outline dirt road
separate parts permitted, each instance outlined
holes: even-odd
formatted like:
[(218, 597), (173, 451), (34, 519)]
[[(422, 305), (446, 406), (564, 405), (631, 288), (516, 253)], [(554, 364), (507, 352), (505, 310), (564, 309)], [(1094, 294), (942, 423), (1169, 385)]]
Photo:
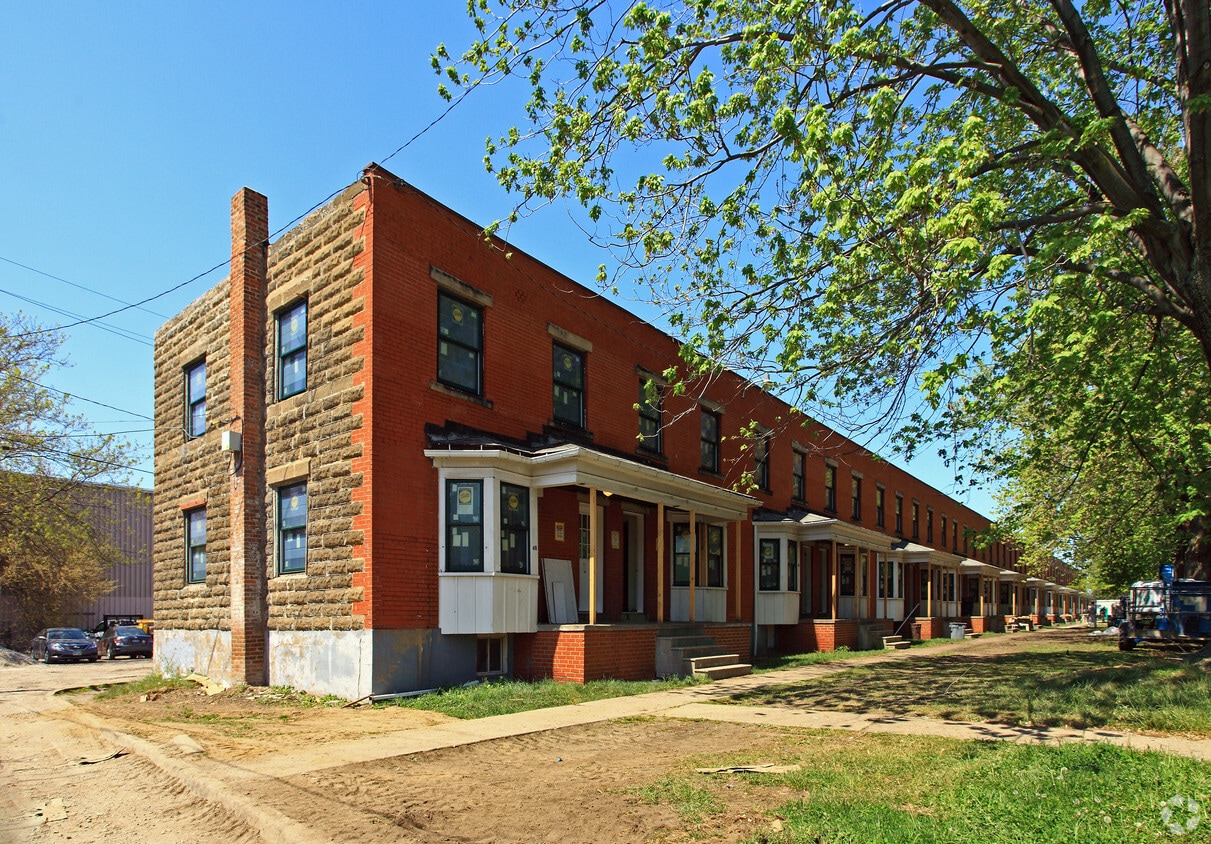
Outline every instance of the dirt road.
[[(51, 689), (116, 681), (147, 672), (147, 663), (101, 663), (93, 666), (0, 668), (0, 841), (282, 842), (630, 842), (737, 841), (768, 830), (777, 821), (765, 811), (795, 796), (782, 790), (750, 788), (739, 778), (714, 789), (727, 810), (712, 814), (708, 829), (686, 829), (672, 808), (647, 801), (644, 789), (669, 775), (719, 763), (718, 759), (779, 763), (811, 743), (813, 752), (827, 753), (831, 741), (845, 741), (841, 713), (830, 713), (827, 724), (779, 720), (813, 713), (763, 712), (750, 707), (704, 707), (699, 704), (740, 686), (816, 676), (843, 668), (835, 663), (671, 692), (468, 722), (400, 708), (349, 709), (308, 706), (270, 690), (233, 690), (211, 697), (198, 690), (177, 690), (146, 701), (90, 702), (87, 695), (50, 697)], [(931, 647), (906, 658), (927, 658), (961, 649), (987, 656), (1019, 647), (1017, 636)], [(851, 729), (923, 731), (929, 727), (867, 721)], [(1008, 740), (1080, 740), (1076, 737), (1016, 735)], [(1084, 632), (1042, 631), (1030, 637), (1083, 636)], [(101, 760), (121, 747), (129, 753), (87, 766), (80, 759)], [(836, 737), (800, 728), (833, 727)], [(901, 660), (902, 653), (862, 660)]]

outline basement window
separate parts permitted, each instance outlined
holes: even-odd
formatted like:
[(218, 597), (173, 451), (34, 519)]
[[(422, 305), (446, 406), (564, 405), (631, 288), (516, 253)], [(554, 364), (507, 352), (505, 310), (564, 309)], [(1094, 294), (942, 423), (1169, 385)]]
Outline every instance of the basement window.
[(491, 637), (480, 637), (477, 641), (477, 675), (482, 676), (500, 675), (504, 673), (506, 650), (506, 639), (502, 636), (495, 636)]

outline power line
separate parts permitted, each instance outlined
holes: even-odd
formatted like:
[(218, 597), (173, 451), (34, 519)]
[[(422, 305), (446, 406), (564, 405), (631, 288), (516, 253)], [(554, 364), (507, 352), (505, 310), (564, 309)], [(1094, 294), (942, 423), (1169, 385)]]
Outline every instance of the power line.
[[(0, 256), (1, 261), (51, 279), (121, 304), (130, 304), (124, 300), (106, 293), (52, 274), (5, 257)], [(146, 308), (138, 308), (146, 313), (167, 320), (167, 316)]]
[[(88, 323), (95, 327), (120, 337), (140, 343), (149, 347), (153, 345), (150, 337), (122, 328), (106, 325), (98, 320)], [(80, 318), (80, 315), (35, 299), (18, 294), (0, 287), (0, 292), (22, 301), (68, 317)]]
[(7, 373), (9, 376), (43, 389), (63, 395), (71, 399), (82, 401), (132, 416), (154, 422), (154, 417), (118, 407), (102, 402), (87, 398), (55, 388), (13, 373)]

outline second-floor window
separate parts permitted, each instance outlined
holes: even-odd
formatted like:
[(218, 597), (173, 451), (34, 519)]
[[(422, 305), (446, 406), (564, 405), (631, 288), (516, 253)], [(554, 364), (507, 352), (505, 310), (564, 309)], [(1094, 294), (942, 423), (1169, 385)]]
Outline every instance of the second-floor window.
[(641, 382), (638, 405), (639, 415), (639, 445), (646, 450), (657, 454), (662, 453), (662, 432), (663, 426), (662, 409), (662, 396), (658, 393), (649, 399), (646, 385)]
[(192, 438), (202, 436), (206, 429), (206, 364), (203, 360), (186, 369), (186, 397), (187, 415), (186, 424), (188, 437)]
[(307, 527), (308, 511), (306, 482), (279, 488), (277, 492), (278, 503), (277, 524), (278, 552), (278, 572), (282, 574), (302, 572), (306, 571), (307, 547)]
[(885, 522), (885, 490), (877, 485), (875, 493), (875, 507), (876, 523), (878, 527), (883, 527)]
[(760, 436), (754, 443), (754, 482), (760, 490), (769, 491), (770, 487), (769, 456), (770, 446), (768, 436)]
[(861, 518), (861, 478), (854, 476), (851, 479), (851, 496), (852, 518), (856, 520)]
[(895, 497), (894, 513), (895, 521), (895, 532), (903, 534), (903, 496), (897, 494)]
[(482, 355), (483, 345), (481, 308), (439, 292), (438, 311), (438, 363), (437, 376), (440, 383), (477, 395), (482, 394)]
[(830, 465), (826, 465), (825, 470), (825, 510), (836, 512), (836, 467)]
[(581, 428), (585, 428), (584, 375), (584, 354), (556, 343), (553, 347), (553, 394), (554, 406), (553, 415), (555, 420)]
[(278, 350), (278, 398), (282, 399), (303, 392), (307, 386), (307, 302), (303, 300), (278, 313), (277, 318)]
[(932, 509), (927, 508), (926, 517), (926, 541), (932, 544), (934, 537), (934, 513)]
[(947, 517), (944, 513), (940, 518), (940, 525), (941, 541), (942, 547), (946, 547), (948, 541), (947, 528)]
[(806, 501), (806, 455), (802, 452), (796, 450), (792, 452), (792, 497), (798, 501)]
[(912, 539), (919, 539), (919, 516), (920, 504), (914, 501), (912, 504), (911, 517)]
[(706, 409), (702, 409), (700, 423), (701, 427), (700, 442), (700, 465), (702, 469), (716, 474), (719, 470), (719, 447), (720, 443), (719, 418), (718, 414)]

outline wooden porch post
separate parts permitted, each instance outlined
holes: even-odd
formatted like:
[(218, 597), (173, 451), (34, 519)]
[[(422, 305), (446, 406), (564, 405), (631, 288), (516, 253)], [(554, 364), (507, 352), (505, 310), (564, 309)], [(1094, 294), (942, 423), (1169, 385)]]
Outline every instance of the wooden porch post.
[(665, 602), (664, 587), (665, 559), (664, 549), (665, 541), (665, 507), (662, 501), (657, 503), (657, 539), (656, 546), (657, 568), (657, 623), (664, 623), (664, 606)]
[(867, 578), (867, 613), (869, 618), (874, 618), (877, 611), (877, 591), (875, 582), (877, 574), (877, 569), (875, 563), (875, 554), (869, 550), (865, 554), (866, 558)]
[(689, 621), (692, 625), (695, 621), (695, 592), (697, 568), (697, 551), (698, 539), (696, 527), (696, 514), (694, 510), (689, 511), (689, 526), (690, 548), (689, 563), (690, 567), (689, 586)]
[(735, 524), (736, 528), (734, 541), (736, 562), (735, 601), (736, 617), (739, 622), (743, 617), (742, 594), (742, 569), (741, 552), (742, 542), (741, 535), (743, 522), (738, 520)]
[(1018, 590), (1019, 588), (1016, 582), (1012, 582), (1012, 588), (1011, 603), (1012, 613), (1016, 619), (1018, 615)]
[(982, 572), (978, 577), (979, 598), (980, 614), (981, 618), (985, 617), (985, 578)]
[(831, 542), (831, 557), (830, 561), (831, 583), (830, 588), (831, 616), (834, 621), (838, 618), (839, 590), (839, 562), (837, 554), (837, 543), (835, 539)]
[(932, 599), (933, 571), (931, 562), (927, 562), (927, 574), (926, 597), (926, 603), (927, 617), (933, 618), (932, 607)]
[(596, 596), (597, 590), (596, 585), (598, 560), (597, 555), (597, 538), (599, 529), (597, 511), (597, 491), (596, 487), (589, 486), (589, 508), (590, 512), (589, 525), (590, 529), (589, 556), (589, 625), (596, 625)]

